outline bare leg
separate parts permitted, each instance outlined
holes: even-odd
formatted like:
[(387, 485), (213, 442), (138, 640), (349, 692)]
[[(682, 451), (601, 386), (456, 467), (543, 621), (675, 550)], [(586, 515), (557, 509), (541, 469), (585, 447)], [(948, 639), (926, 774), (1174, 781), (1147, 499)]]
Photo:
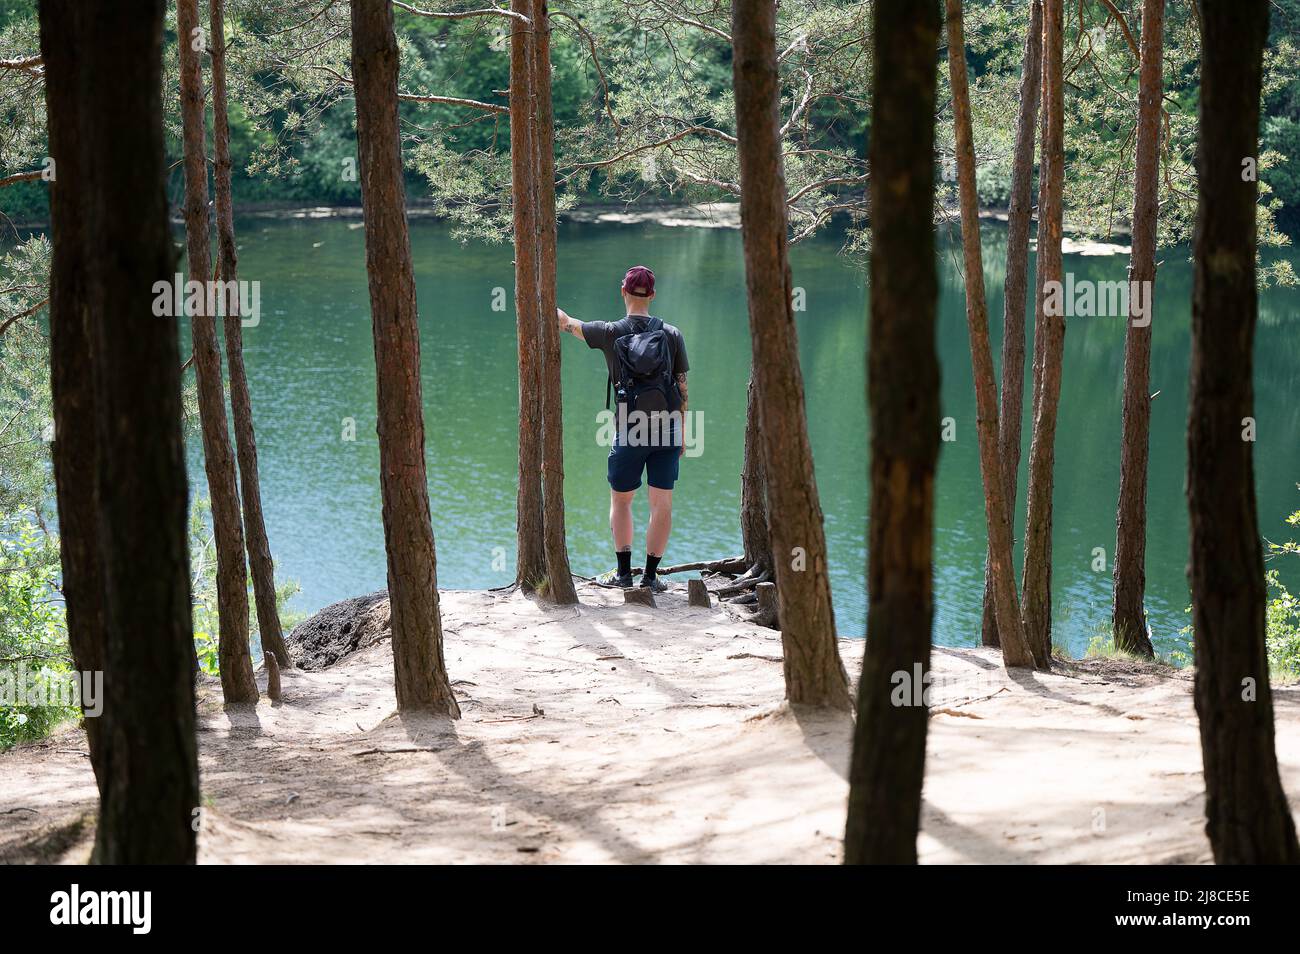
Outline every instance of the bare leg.
[[(650, 518), (646, 536), (646, 549), (648, 554), (654, 556), (662, 556), (665, 552), (672, 525), (672, 491), (649, 486)], [(631, 525), (629, 517), (629, 540), (631, 539)]]
[(610, 513), (610, 525), (616, 551), (631, 550), (634, 530), (633, 526), (632, 503), (635, 491), (619, 492), (611, 490)]

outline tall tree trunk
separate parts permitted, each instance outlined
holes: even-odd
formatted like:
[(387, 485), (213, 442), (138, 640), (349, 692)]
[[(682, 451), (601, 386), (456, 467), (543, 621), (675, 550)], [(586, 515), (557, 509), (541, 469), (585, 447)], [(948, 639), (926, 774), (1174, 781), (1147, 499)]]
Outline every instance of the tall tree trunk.
[(961, 0), (946, 0), (947, 43), (954, 120), (966, 291), (966, 307), (977, 408), (977, 430), (984, 491), (989, 560), (995, 591), (995, 613), (1006, 667), (1031, 667), (1035, 663), (1022, 627), (1012, 559), (1010, 515), (999, 451), (998, 393), (989, 340), (980, 233), (975, 161), (965, 50)]
[(766, 477), (763, 462), (762, 434), (758, 422), (754, 383), (752, 376), (747, 389), (747, 405), (741, 487), (741, 528), (745, 562), (754, 575), (772, 571), (773, 565), (765, 492)]
[(561, 605), (577, 604), (578, 600), (568, 559), (565, 525), (561, 353), (556, 315), (556, 212), (549, 13), (546, 0), (531, 0), (534, 47), (531, 65), (534, 80), (536, 123), (533, 143), (536, 154), (536, 179), (537, 289), (541, 347), (542, 463), (547, 599)]
[[(231, 400), (248, 557), (253, 585), (262, 654), (273, 653), (281, 668), (293, 667), (285, 646), (278, 613), (273, 564), (262, 507), (257, 451), (247, 376), (243, 356), (241, 315), (237, 297), (227, 297), (228, 313), (224, 323), (226, 352), (229, 366)], [(210, 22), (214, 149), (214, 184), (220, 279), (228, 288), (237, 288), (237, 257), (234, 228), (225, 63), (224, 0), (210, 0)]]
[(775, 0), (735, 0), (732, 6), (733, 64), (745, 269), (753, 353), (753, 376), (762, 431), (771, 544), (774, 556), (787, 698), (791, 703), (849, 710), (852, 705), (847, 680), (838, 652), (828, 575), (825, 539), (804, 410), (804, 392), (792, 303), (792, 284), (787, 252), (786, 191), (783, 170), (779, 114), (780, 90), (775, 39)]
[[(1120, 485), (1117, 512), (1117, 538), (1114, 566), (1114, 596), (1112, 626), (1116, 648), (1150, 658), (1155, 655), (1147, 631), (1144, 608), (1146, 531), (1146, 505), (1150, 420), (1150, 386), (1151, 322), (1154, 314), (1154, 294), (1145, 297), (1149, 308), (1143, 325), (1136, 324), (1135, 296), (1130, 296), (1130, 319), (1126, 330)], [(1159, 181), (1159, 158), (1164, 0), (1144, 0), (1141, 30), (1141, 57), (1135, 158), (1136, 164), (1130, 282), (1154, 290)]]
[(1296, 831), (1279, 776), (1274, 744), (1274, 719), (1265, 644), (1266, 591), (1256, 511), (1252, 445), (1242, 431), (1253, 414), (1253, 343), (1257, 311), (1256, 272), (1256, 183), (1244, 163), (1257, 156), (1263, 46), (1268, 32), (1269, 16), (1267, 0), (1206, 0), (1203, 6), (1205, 44), (1202, 55), (1198, 164), (1199, 202), (1195, 229), (1187, 489), (1190, 517), (1190, 570), (1196, 670), (1194, 696), (1199, 719), (1206, 785), (1207, 836), (1218, 864), (1300, 863)]
[[(83, 209), (88, 200), (81, 148), (87, 119), (78, 81), (76, 45), (85, 34), (82, 5), (73, 1), (41, 4), (43, 57), (47, 69), (55, 69), (46, 82), (46, 112), (50, 154), (56, 164), (56, 176), (50, 185), (50, 213), (53, 236), (49, 314), (52, 395), (55, 432), (52, 453), (59, 522), (62, 583), (70, 648), (77, 671), (83, 673), (106, 673), (103, 563), (99, 538), (98, 464), (92, 348), (90, 344), (88, 280), (84, 268), (94, 249)], [(84, 719), (92, 765), (103, 788), (100, 718)]]
[[(105, 637), (106, 695), (97, 752), (102, 801), (93, 859), (104, 864), (193, 863), (197, 837), (192, 822), (199, 798), (192, 676), (192, 640), (187, 539), (187, 486), (181, 426), (180, 364), (176, 325), (152, 315), (155, 283), (171, 283), (175, 265), (165, 197), (162, 97), (163, 0), (126, 5), (108, 0), (41, 0), (40, 13), (52, 146), (61, 196), (53, 204), (57, 306), (52, 322), (84, 320), (81, 359), (94, 388), (96, 509), (95, 529)], [(64, 541), (85, 552), (80, 527), (63, 526)], [(94, 247), (80, 242), (93, 235)]]
[[(510, 85), (510, 120), (513, 224), (515, 255), (515, 295), (519, 380), (519, 459), (516, 509), (517, 527), (516, 583), (522, 588), (531, 591), (546, 575), (542, 490), (541, 321), (536, 283), (536, 178), (531, 58), (533, 54), (532, 25), (511, 20)], [(528, 17), (531, 12), (532, 0), (511, 0), (511, 10)]]
[[(1027, 297), (1028, 246), (1034, 203), (1032, 190), (1036, 132), (1041, 94), (1042, 0), (1032, 0), (1023, 58), (1015, 148), (1012, 166), (1004, 286), (1004, 315), (998, 445), (1013, 540), (1021, 443), (1025, 349), (1025, 316)], [(986, 559), (982, 644), (998, 647), (1000, 643), (994, 606), (991, 564)]]
[(934, 186), (933, 167), (937, 72), (934, 61), (940, 25), (938, 0), (875, 0), (873, 54), (870, 209), (873, 237), (870, 267), (869, 404), (871, 423), (868, 637), (859, 688), (845, 840), (845, 863), (916, 863), (928, 712), (916, 677), (928, 680), (933, 610), (932, 559), (935, 472), (939, 448), (940, 373), (935, 342), (938, 289), (933, 218)]
[(185, 179), (185, 215), (190, 282), (199, 282), (205, 303), (190, 316), (203, 447), (217, 555), (217, 577), (220, 673), (225, 703), (256, 703), (258, 696), (249, 650), (249, 620), (245, 550), (236, 467), (229, 437), (215, 314), (208, 314), (206, 292), (211, 280), (204, 95), (201, 59), (204, 42), (198, 16), (198, 0), (177, 0), (177, 18)]
[[(1058, 309), (1045, 307), (1047, 282), (1062, 282), (1063, 122), (1063, 0), (1044, 0), (1043, 104), (1043, 145), (1040, 175), (1042, 182), (1038, 236), (1039, 294), (1035, 331), (1035, 384), (1033, 426), (1029, 466), (1024, 553), (1022, 612), (1027, 639), (1038, 667), (1050, 666), (1052, 617), (1052, 500), (1054, 477), (1054, 445), (1061, 384), (1065, 327), (1065, 316), (1052, 313)], [(1054, 300), (1064, 301), (1059, 293)]]
[(406, 214), (397, 99), (398, 54), (391, 4), (351, 0), (352, 57), (366, 250), (377, 381), (377, 423), (397, 705), (400, 711), (424, 709), (460, 717), (445, 668), (436, 571), (435, 543), (431, 525), (426, 473), (417, 304)]

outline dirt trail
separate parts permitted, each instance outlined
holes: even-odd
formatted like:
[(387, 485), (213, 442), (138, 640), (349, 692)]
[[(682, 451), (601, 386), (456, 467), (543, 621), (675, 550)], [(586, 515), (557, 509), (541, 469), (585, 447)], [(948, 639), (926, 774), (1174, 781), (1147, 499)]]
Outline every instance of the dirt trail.
[[(225, 712), (211, 683), (201, 690), (200, 742), (204, 808), (199, 860), (210, 863), (331, 862), (836, 862), (840, 858), (850, 726), (844, 717), (798, 715), (783, 707), (779, 635), (732, 621), (722, 611), (687, 607), (684, 588), (674, 587), (655, 610), (622, 605), (618, 592), (584, 586), (581, 608), (548, 608), (518, 594), (448, 591), (443, 600), (448, 665), (465, 717), (456, 723), (395, 717), (389, 651), (386, 639), (321, 672), (286, 671), (282, 705)], [(1134, 665), (1099, 663), (1007, 677), (992, 650), (937, 650), (920, 855), (925, 862), (1207, 862), (1199, 744), (1188, 675)], [(81, 732), (70, 729), (45, 742), (0, 755), (0, 861), (85, 861), (93, 831), (94, 787)], [(1300, 787), (1300, 688), (1276, 692), (1279, 756), (1294, 809)], [(861, 665), (861, 642), (845, 640), (840, 648), (852, 673)]]

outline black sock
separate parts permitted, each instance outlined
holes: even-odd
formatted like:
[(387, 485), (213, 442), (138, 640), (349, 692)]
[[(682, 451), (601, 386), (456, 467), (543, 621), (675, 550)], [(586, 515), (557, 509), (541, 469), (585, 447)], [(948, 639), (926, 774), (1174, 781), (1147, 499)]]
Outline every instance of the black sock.
[(629, 576), (631, 573), (631, 550), (616, 550), (616, 556), (619, 576)]
[(661, 557), (647, 554), (645, 563), (644, 576), (645, 579), (655, 579), (656, 573)]

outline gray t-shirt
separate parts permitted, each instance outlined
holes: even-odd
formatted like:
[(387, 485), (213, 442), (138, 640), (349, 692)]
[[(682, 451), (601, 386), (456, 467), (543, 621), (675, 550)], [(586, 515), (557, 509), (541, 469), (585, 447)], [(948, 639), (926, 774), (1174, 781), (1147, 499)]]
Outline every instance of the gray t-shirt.
[[(643, 316), (628, 316), (616, 322), (594, 321), (582, 323), (583, 337), (590, 348), (603, 350), (610, 379), (615, 377), (616, 361), (614, 346), (616, 339), (625, 335), (643, 332), (649, 320)], [(669, 341), (674, 376), (689, 371), (689, 366), (683, 336), (676, 327), (665, 322), (663, 327)]]

